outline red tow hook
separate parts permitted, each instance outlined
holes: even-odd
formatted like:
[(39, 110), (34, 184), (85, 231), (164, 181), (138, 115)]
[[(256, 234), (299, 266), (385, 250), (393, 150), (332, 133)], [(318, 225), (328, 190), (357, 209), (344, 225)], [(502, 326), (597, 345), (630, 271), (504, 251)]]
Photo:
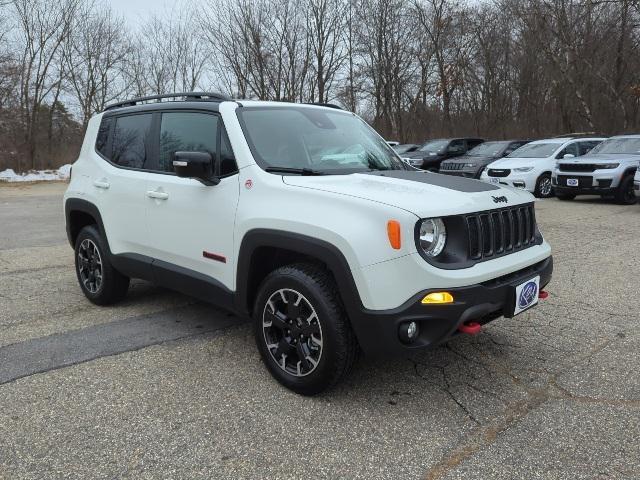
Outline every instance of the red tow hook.
[(549, 294), (547, 291), (541, 290), (539, 293), (539, 299), (544, 299), (548, 298)]
[(468, 322), (459, 326), (458, 329), (460, 332), (471, 335), (475, 335), (481, 332), (481, 326), (479, 323), (475, 322)]

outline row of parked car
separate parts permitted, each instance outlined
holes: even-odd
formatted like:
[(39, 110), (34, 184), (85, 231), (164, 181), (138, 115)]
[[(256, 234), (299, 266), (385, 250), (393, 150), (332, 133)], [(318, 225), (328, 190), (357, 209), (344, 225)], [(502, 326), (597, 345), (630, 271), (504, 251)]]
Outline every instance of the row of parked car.
[(636, 203), (636, 193), (640, 191), (640, 135), (624, 135), (612, 137), (573, 135), (533, 141), (526, 140), (485, 141), (480, 138), (455, 138), (430, 140), (421, 145), (413, 144), (400, 144), (392, 146), (404, 161), (417, 168), (449, 175), (456, 175), (524, 189), (541, 198), (556, 196), (559, 200), (572, 200), (578, 195), (599, 195), (603, 197), (613, 197), (618, 203), (631, 204)]

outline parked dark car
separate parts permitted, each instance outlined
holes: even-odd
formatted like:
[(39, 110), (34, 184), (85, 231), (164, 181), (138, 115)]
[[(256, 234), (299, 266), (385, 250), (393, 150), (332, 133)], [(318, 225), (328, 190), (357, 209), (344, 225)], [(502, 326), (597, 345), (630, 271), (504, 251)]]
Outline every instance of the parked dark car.
[(464, 155), (453, 159), (446, 160), (441, 163), (439, 173), (462, 176), (472, 178), (480, 178), (481, 173), (487, 165), (495, 160), (506, 156), (518, 148), (529, 142), (528, 140), (508, 140), (506, 141), (495, 141), (485, 142), (472, 149)]
[(484, 140), (479, 138), (451, 138), (449, 139), (438, 139), (430, 140), (421, 145), (418, 149), (413, 152), (402, 154), (402, 157), (414, 167), (437, 172), (442, 161), (449, 158), (462, 156), (469, 150), (484, 142)]
[(400, 155), (407, 153), (413, 152), (419, 148), (421, 146), (418, 144), (400, 144), (398, 145), (392, 146), (393, 150)]

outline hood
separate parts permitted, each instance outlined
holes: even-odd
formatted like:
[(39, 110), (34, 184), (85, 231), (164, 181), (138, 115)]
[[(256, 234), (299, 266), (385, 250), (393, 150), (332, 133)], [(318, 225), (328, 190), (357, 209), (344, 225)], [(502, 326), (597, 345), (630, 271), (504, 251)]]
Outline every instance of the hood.
[(536, 164), (536, 162), (540, 162), (544, 158), (507, 158), (505, 157), (490, 163), (489, 167), (493, 169), (510, 169), (527, 166), (531, 166)]
[(587, 154), (580, 157), (563, 159), (560, 161), (564, 164), (589, 163), (611, 163), (613, 160), (618, 162), (627, 160), (632, 161), (640, 161), (640, 155), (624, 154), (597, 154)]
[[(533, 201), (533, 197), (528, 192), (506, 188), (467, 178), (420, 171), (409, 171), (396, 170), (344, 175), (310, 176), (283, 176), (283, 183), (292, 186), (320, 190), (337, 194), (364, 199), (400, 208), (410, 212), (421, 218), (432, 216), (444, 216), (481, 211), (510, 206)], [(507, 201), (497, 200), (493, 197), (506, 197)]]

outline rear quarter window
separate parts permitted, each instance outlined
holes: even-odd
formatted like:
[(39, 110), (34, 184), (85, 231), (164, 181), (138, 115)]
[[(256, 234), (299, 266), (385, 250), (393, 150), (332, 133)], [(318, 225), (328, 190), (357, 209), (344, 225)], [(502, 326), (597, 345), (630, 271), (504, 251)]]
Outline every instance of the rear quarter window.
[(95, 148), (100, 154), (106, 158), (108, 158), (108, 143), (111, 127), (113, 123), (113, 117), (103, 117), (97, 135)]

